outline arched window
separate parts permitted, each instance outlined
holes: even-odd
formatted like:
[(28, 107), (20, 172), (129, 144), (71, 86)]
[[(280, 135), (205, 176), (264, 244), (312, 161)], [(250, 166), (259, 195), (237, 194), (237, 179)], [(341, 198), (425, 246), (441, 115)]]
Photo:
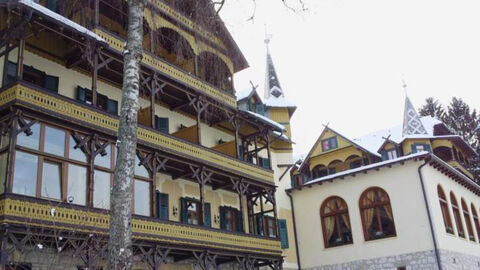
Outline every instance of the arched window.
[(337, 173), (344, 170), (343, 162), (340, 160), (332, 160), (328, 165), (328, 173), (329, 175)]
[(359, 203), (365, 238), (368, 241), (388, 237), (395, 236), (396, 233), (391, 204), (388, 194), (382, 189), (377, 187), (367, 189), (363, 192), (360, 198), (360, 203)]
[(450, 215), (448, 208), (448, 205), (445, 194), (443, 190), (439, 184), (437, 187), (438, 198), (439, 197), (440, 206), (442, 213), (444, 223), (446, 230), (447, 233), (454, 234), (453, 228)]
[(345, 201), (339, 197), (335, 196), (327, 199), (323, 202), (320, 211), (323, 233), (324, 239), (324, 243), (326, 248), (336, 246), (344, 245), (353, 243), (351, 228), (348, 211), (348, 207)]
[(464, 234), (463, 224), (461, 219), (460, 210), (455, 196), (452, 191), (450, 194), (450, 197), (452, 208), (455, 221), (455, 225), (456, 225), (459, 236), (465, 238), (465, 232)]
[(323, 166), (325, 165), (320, 164), (320, 165), (315, 166), (312, 171), (312, 175), (313, 179), (319, 178), (324, 176), (328, 175), (328, 172), (327, 167)]
[(478, 241), (480, 242), (480, 222), (478, 214), (475, 207), (472, 202), (471, 207), (471, 209), (473, 217), (474, 224), (475, 228), (476, 228)]
[(473, 232), (473, 228), (470, 217), (469, 211), (466, 203), (464, 199), (462, 197), (461, 202), (463, 214), (467, 229), (468, 234), (468, 238), (472, 241), (475, 241), (474, 233)]

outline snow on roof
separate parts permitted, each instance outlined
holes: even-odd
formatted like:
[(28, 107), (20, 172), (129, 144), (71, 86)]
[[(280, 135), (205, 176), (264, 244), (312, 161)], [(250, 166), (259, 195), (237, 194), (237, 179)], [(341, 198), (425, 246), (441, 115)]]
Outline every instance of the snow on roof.
[(430, 116), (426, 116), (420, 118), (428, 134), (426, 135), (411, 135), (404, 137), (402, 135), (402, 125), (398, 125), (387, 129), (385, 129), (372, 133), (351, 140), (356, 143), (372, 153), (378, 155), (378, 151), (384, 142), (386, 137), (390, 136), (389, 140), (390, 140), (396, 143), (401, 143), (404, 139), (409, 138), (409, 139), (416, 138), (430, 138), (434, 137), (433, 133), (435, 125), (443, 123), (442, 122)]
[(295, 108), (297, 106), (290, 101), (284, 97), (282, 96), (276, 97), (272, 95), (270, 97), (266, 99), (265, 104), (268, 107), (291, 107)]
[(261, 120), (261, 121), (266, 122), (273, 126), (274, 126), (280, 130), (285, 130), (285, 127), (282, 125), (272, 120), (271, 119), (264, 116), (250, 111), (245, 110), (241, 110), (248, 113), (254, 117)]
[(412, 159), (416, 157), (428, 155), (430, 153), (426, 151), (422, 151), (417, 153), (404, 156), (397, 158), (384, 161), (371, 164), (352, 169), (347, 170), (315, 179), (309, 181), (304, 184), (311, 184), (329, 180), (343, 176), (366, 170), (394, 163), (401, 161)]
[(242, 91), (238, 91), (236, 97), (238, 102), (239, 101), (240, 101), (246, 98), (252, 93), (253, 89), (254, 88), (249, 87), (249, 88), (241, 90)]
[(52, 19), (67, 25), (76, 31), (87, 35), (94, 39), (95, 39), (100, 42), (106, 43), (106, 41), (102, 38), (93, 32), (78, 24), (72, 21), (67, 18), (62, 16), (39, 4), (34, 2), (33, 0), (20, 0), (17, 2), (24, 5), (34, 9), (38, 12)]

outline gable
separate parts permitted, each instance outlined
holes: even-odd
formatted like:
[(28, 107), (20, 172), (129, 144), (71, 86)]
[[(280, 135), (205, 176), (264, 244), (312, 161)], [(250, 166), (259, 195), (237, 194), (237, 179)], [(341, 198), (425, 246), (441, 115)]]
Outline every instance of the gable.
[[(314, 148), (310, 156), (312, 157), (315, 156), (323, 154), (337, 150), (351, 146), (353, 146), (353, 144), (335, 132), (329, 129), (326, 129), (321, 135), (318, 140), (314, 147)], [(331, 138), (336, 138), (337, 142), (337, 148), (336, 148), (329, 150), (324, 151), (323, 146), (322, 148), (322, 143), (325, 139), (326, 140)]]

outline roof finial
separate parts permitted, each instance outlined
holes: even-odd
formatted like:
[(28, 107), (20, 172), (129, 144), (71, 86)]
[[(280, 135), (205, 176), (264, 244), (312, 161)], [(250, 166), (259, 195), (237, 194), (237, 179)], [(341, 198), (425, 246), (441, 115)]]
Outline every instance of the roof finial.
[(265, 29), (265, 39), (264, 41), (267, 47), (267, 50), (269, 50), (269, 44), (271, 40), (272, 35), (271, 37), (270, 33), (269, 35), (267, 29), (267, 24), (264, 25)]
[(405, 94), (405, 96), (408, 96), (407, 89), (407, 85), (406, 83), (404, 74), (402, 74), (402, 86), (404, 90)]

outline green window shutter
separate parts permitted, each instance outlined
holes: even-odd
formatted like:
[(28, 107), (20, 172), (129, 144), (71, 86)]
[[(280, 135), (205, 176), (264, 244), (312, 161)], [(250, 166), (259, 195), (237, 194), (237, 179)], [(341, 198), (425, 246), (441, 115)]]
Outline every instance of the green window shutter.
[(44, 81), (43, 83), (43, 87), (51, 91), (56, 92), (58, 93), (59, 77), (49, 75), (45, 75)]
[(236, 211), (237, 217), (237, 232), (244, 232), (243, 220), (243, 216), (241, 212), (238, 210)]
[(169, 220), (169, 195), (164, 193), (159, 193), (161, 192), (156, 191), (157, 211), (157, 217), (163, 220)]
[(188, 223), (188, 216), (187, 207), (187, 203), (185, 198), (181, 198), (180, 201), (180, 205), (181, 207), (180, 212), (180, 216), (181, 220), (180, 221), (184, 223)]
[(225, 207), (221, 206), (223, 207), (220, 207), (219, 212), (220, 210), (220, 227), (221, 229), (226, 230), (227, 227), (226, 222), (227, 224), (226, 217), (226, 211)]
[(286, 220), (284, 219), (280, 219), (278, 220), (279, 234), (281, 242), (281, 247), (282, 249), (286, 249), (289, 248), (288, 233)]
[(252, 104), (250, 100), (247, 102), (248, 110), (248, 111), (252, 111)]
[(80, 86), (77, 86), (76, 95), (76, 99), (83, 102), (86, 102), (86, 89)]
[(157, 130), (163, 133), (169, 134), (169, 118), (167, 118), (155, 116), (155, 126)]
[(387, 151), (383, 150), (381, 151), (382, 161), (384, 161), (388, 160), (388, 156)]
[(237, 157), (241, 160), (243, 160), (243, 147), (244, 146), (240, 145), (238, 147), (238, 153), (239, 157)]
[(260, 165), (264, 168), (268, 169), (270, 168), (269, 164), (269, 160), (266, 158), (260, 158)]
[(7, 73), (5, 83), (4, 85), (7, 85), (16, 81), (17, 64), (9, 61), (7, 67)]
[(116, 115), (118, 115), (118, 103), (117, 101), (112, 99), (108, 99), (107, 102), (107, 109), (106, 107), (107, 112)]
[(257, 235), (264, 235), (263, 228), (262, 216), (261, 215), (257, 215), (256, 217), (255, 215), (255, 220), (257, 227), (257, 232), (256, 230)]
[(291, 174), (290, 175), (291, 186), (292, 188), (296, 187), (295, 182), (295, 175)]
[(203, 212), (204, 210), (204, 225), (208, 227), (211, 227), (211, 207), (210, 203), (204, 203)]

